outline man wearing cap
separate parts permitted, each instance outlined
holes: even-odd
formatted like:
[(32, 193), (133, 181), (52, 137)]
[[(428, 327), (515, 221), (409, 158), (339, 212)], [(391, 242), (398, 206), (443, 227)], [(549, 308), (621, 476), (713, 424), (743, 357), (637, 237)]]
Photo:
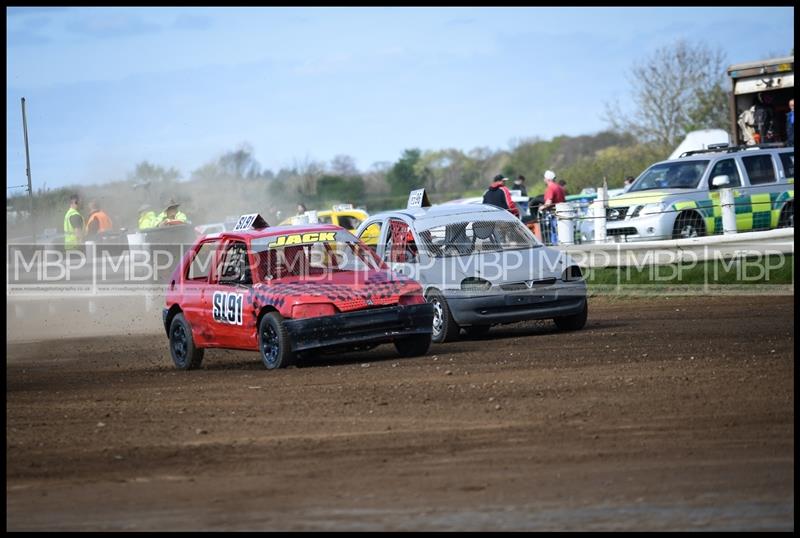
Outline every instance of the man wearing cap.
[(512, 198), (511, 191), (504, 185), (508, 178), (501, 174), (497, 174), (483, 197), (483, 203), (506, 209), (519, 219), (520, 212)]
[(188, 221), (188, 217), (183, 213), (178, 210), (180, 204), (171, 199), (166, 209), (160, 214), (158, 216), (159, 221), (158, 226), (167, 226), (169, 225), (186, 223)]
[(539, 206), (539, 211), (546, 210), (552, 207), (556, 204), (565, 202), (566, 195), (564, 189), (556, 180), (556, 174), (551, 170), (547, 170), (544, 174), (544, 180), (547, 184), (544, 195), (544, 203)]
[(138, 229), (141, 230), (149, 229), (157, 227), (159, 223), (159, 219), (149, 204), (143, 204), (139, 209)]

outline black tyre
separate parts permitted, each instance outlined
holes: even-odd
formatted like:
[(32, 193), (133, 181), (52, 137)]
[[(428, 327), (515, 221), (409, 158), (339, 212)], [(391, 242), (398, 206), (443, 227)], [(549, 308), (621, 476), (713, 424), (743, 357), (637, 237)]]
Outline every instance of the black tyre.
[(782, 210), (779, 219), (778, 228), (794, 228), (793, 215), (793, 202), (785, 206)]
[(399, 354), (404, 357), (414, 357), (424, 355), (428, 352), (431, 344), (431, 336), (427, 334), (423, 334), (404, 338), (393, 342)]
[(588, 316), (588, 304), (585, 300), (584, 305), (581, 312), (573, 315), (553, 318), (557, 327), (561, 330), (567, 331), (580, 330), (585, 326)]
[(433, 305), (434, 314), (433, 321), (433, 331), (431, 339), (433, 343), (442, 343), (452, 341), (457, 339), (459, 335), (460, 329), (453, 318), (446, 300), (438, 290), (432, 290), (426, 297), (427, 301)]
[(699, 214), (694, 211), (685, 211), (680, 213), (676, 219), (673, 229), (673, 239), (689, 238), (696, 237), (701, 237), (706, 235), (706, 230), (704, 220)]
[(463, 327), (468, 337), (472, 337), (473, 338), (485, 336), (489, 331), (492, 327), (489, 325), (473, 325), (475, 326)]
[(295, 355), (291, 350), (291, 343), (287, 332), (283, 324), (283, 318), (278, 312), (271, 312), (263, 316), (259, 324), (259, 349), (261, 356), (262, 362), (267, 369), (285, 368), (293, 364), (295, 360)]
[(204, 355), (204, 349), (196, 347), (192, 335), (191, 328), (189, 324), (182, 313), (178, 313), (172, 320), (169, 332), (170, 352), (176, 368), (183, 370), (197, 369), (201, 366)]

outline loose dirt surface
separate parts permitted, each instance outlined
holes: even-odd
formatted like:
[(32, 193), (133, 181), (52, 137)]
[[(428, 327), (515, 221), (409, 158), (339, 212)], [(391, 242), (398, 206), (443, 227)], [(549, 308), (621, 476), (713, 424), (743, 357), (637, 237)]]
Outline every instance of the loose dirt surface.
[(7, 529), (12, 530), (217, 530), (221, 529), (316, 530), (794, 530), (794, 328), (793, 297), (682, 297), (616, 300), (592, 298), (587, 328), (563, 334), (549, 321), (494, 327), (487, 337), (434, 346), (427, 357), (401, 360), (390, 345), (367, 352), (313, 358), (305, 367), (267, 372), (255, 353), (210, 350), (200, 371), (180, 372), (172, 367), (164, 333), (10, 344), (7, 350)]

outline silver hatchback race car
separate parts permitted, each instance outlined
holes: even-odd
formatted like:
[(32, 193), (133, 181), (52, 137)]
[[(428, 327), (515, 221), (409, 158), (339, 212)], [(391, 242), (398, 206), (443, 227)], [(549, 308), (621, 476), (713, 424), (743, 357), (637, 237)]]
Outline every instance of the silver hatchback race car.
[(376, 214), (364, 221), (356, 231), (356, 236), (377, 238), (376, 253), (394, 270), (417, 280), (423, 286), (425, 297), (434, 307), (433, 342), (444, 342), (456, 339), (462, 329), (473, 335), (485, 334), (492, 325), (536, 319), (554, 319), (557, 326), (564, 330), (578, 330), (585, 325), (587, 317), (587, 287), (580, 268), (563, 252), (542, 245), (522, 222), (503, 209), (483, 204), (446, 204), (432, 207), (419, 207)]

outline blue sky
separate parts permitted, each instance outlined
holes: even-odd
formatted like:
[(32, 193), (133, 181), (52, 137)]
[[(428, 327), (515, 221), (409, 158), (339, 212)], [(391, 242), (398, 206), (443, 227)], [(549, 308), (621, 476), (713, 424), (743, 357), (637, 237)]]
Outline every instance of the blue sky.
[(141, 160), (178, 168), (186, 176), (204, 163), (248, 141), (261, 165), (274, 170), (307, 159), (328, 161), (338, 154), (350, 154), (363, 171), (377, 162), (395, 161), (405, 148), (438, 149), (507, 148), (514, 138), (591, 134), (603, 129), (604, 102), (627, 99), (626, 74), (633, 63), (680, 38), (702, 41), (723, 51), (728, 64), (787, 54), (794, 45), (794, 8), (468, 8), (145, 8), (7, 8), (7, 186), (26, 184), (20, 97), (26, 97), (34, 187), (93, 183), (123, 178)]

